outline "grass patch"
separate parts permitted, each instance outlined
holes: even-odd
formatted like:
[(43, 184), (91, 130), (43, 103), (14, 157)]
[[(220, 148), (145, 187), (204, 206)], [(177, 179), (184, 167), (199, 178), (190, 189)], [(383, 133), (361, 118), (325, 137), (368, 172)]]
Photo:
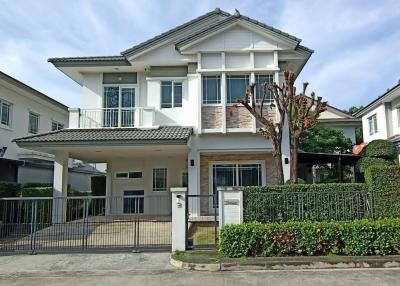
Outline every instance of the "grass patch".
[(196, 227), (196, 229), (192, 236), (194, 245), (209, 245), (216, 244), (215, 237), (215, 229), (214, 227), (206, 226), (199, 226), (201, 227)]
[(176, 252), (172, 254), (172, 258), (183, 262), (192, 263), (217, 263), (221, 261), (221, 259), (225, 258), (225, 256), (220, 253), (216, 250), (191, 250), (187, 251), (176, 251)]

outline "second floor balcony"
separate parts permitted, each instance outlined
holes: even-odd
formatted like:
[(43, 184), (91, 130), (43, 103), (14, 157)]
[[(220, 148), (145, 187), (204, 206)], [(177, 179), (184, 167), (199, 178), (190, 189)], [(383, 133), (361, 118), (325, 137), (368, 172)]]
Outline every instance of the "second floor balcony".
[(85, 129), (90, 128), (144, 128), (149, 127), (147, 128), (155, 127), (154, 123), (155, 119), (155, 112), (154, 108), (148, 107), (131, 107), (127, 108), (110, 108), (88, 109), (70, 108), (69, 124), (69, 128), (81, 128)]

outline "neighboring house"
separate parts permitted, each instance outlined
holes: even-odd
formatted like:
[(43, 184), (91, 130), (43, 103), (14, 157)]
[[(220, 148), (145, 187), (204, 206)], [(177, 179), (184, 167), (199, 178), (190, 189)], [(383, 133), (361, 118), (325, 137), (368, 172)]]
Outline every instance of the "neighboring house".
[[(237, 12), (233, 15), (217, 9), (124, 51), (116, 56), (60, 58), (48, 59), (52, 64), (82, 87), (82, 104), (80, 108), (70, 108), (69, 128), (55, 132), (36, 135), (15, 140), (20, 147), (55, 154), (56, 160), (54, 182), (56, 189), (54, 196), (65, 196), (65, 170), (69, 156), (91, 163), (107, 163), (107, 175), (106, 192), (108, 196), (127, 197), (124, 202), (128, 203), (131, 195), (137, 196), (141, 207), (127, 208), (121, 204), (107, 211), (118, 214), (127, 213), (168, 214), (171, 209), (169, 187), (188, 186), (189, 195), (215, 195), (217, 186), (238, 186), (276, 184), (276, 174), (273, 161), (273, 144), (258, 133), (256, 121), (244, 107), (234, 107), (237, 98), (242, 98), (249, 83), (256, 82), (256, 99), (259, 103), (261, 95), (261, 85), (265, 82), (283, 83), (283, 70), (291, 69), (298, 75), (314, 51), (299, 44), (300, 39), (240, 14)], [(351, 117), (331, 109), (324, 120), (328, 122), (333, 117), (340, 126), (345, 125)], [(283, 151), (285, 179), (289, 178), (289, 147), (287, 133), (285, 133)], [(213, 206), (207, 201), (191, 206), (191, 213), (206, 214)], [(148, 203), (153, 196), (161, 199), (157, 205)], [(276, 119), (278, 115), (271, 106), (269, 115)], [(266, 100), (270, 103), (274, 100), (269, 95)]]
[[(11, 141), (15, 138), (29, 136), (59, 130), (68, 127), (68, 108), (64, 105), (8, 75), (0, 71), (0, 150), (2, 150), (0, 156), (0, 180), (24, 183), (31, 182), (38, 182), (47, 183), (52, 182), (53, 164), (53, 155), (19, 147)], [(90, 190), (90, 174), (86, 171), (82, 172), (80, 168), (71, 168), (70, 173), (70, 182), (72, 187), (86, 191)], [(83, 183), (82, 174), (86, 177), (87, 182)], [(92, 170), (92, 174), (99, 171)]]
[(365, 142), (369, 142), (376, 139), (386, 139), (390, 140), (398, 146), (400, 147), (400, 81), (399, 83), (371, 102), (365, 107), (357, 112), (354, 116), (362, 118), (363, 136)]

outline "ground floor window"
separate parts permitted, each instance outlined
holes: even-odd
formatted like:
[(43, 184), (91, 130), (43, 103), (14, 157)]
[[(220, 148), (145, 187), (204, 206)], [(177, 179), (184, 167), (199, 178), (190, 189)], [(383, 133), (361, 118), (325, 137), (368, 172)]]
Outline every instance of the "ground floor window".
[(154, 168), (153, 171), (153, 191), (167, 191), (167, 168)]
[(140, 190), (141, 191), (128, 190), (130, 191), (124, 191), (123, 205), (123, 209), (125, 214), (140, 214), (144, 212), (144, 191)]

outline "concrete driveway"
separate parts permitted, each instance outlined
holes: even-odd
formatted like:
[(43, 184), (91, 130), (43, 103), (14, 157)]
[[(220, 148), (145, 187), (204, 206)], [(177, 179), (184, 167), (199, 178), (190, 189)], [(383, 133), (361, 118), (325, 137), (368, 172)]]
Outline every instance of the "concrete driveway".
[(159, 285), (167, 286), (172, 285), (253, 285), (306, 286), (317, 285), (353, 286), (399, 285), (400, 277), (400, 269), (387, 269), (383, 270), (375, 269), (332, 270), (302, 271), (269, 271), (231, 272), (199, 272), (178, 270), (169, 265), (169, 253), (127, 253), (123, 254), (112, 253), (108, 254), (67, 254), (26, 256), (24, 255), (0, 257), (0, 285), (70, 285), (78, 286), (83, 285), (87, 286), (94, 285), (144, 285), (148, 286)]

